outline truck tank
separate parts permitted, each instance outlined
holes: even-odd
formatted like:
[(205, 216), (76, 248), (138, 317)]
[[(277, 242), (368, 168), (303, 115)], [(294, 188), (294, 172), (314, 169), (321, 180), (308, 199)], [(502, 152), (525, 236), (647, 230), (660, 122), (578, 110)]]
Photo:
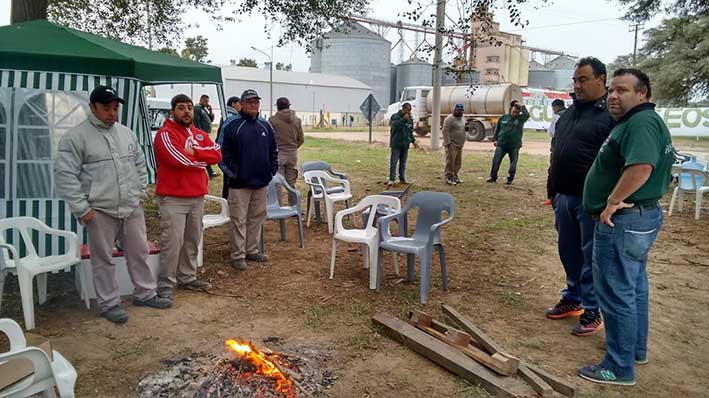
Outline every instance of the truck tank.
[[(511, 83), (503, 83), (501, 84), (490, 84), (474, 86), (465, 85), (455, 86), (445, 86), (441, 87), (441, 114), (443, 115), (452, 113), (456, 104), (461, 102), (464, 106), (464, 113), (478, 115), (501, 115), (508, 112), (510, 104), (513, 100), (522, 101), (522, 91), (518, 85)], [(433, 95), (428, 95), (426, 102), (427, 111), (432, 113), (433, 103)]]

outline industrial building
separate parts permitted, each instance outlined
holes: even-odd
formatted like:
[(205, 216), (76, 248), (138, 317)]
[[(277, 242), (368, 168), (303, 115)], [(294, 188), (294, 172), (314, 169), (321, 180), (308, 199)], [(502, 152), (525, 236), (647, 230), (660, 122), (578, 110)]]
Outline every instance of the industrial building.
[(379, 35), (354, 22), (348, 22), (335, 29), (313, 43), (310, 72), (347, 76), (371, 87), (373, 95), (379, 104), (385, 109), (390, 99), (391, 83), (391, 43)]
[(474, 37), (489, 37), (499, 45), (492, 44), (488, 41), (476, 41), (474, 52), (474, 69), (480, 72), (480, 83), (498, 83), (503, 82), (514, 83), (521, 86), (528, 86), (528, 80), (529, 61), (530, 51), (524, 45), (521, 35), (500, 31), (500, 23), (492, 22), (490, 32), (483, 33), (481, 24), (477, 21), (473, 23)]
[(577, 58), (566, 55), (561, 55), (543, 64), (536, 61), (529, 62), (529, 75), (528, 79), (529, 87), (539, 88), (553, 90), (568, 91), (573, 88), (572, 80)]
[[(358, 108), (372, 90), (368, 85), (349, 77), (324, 74), (273, 70), (273, 98), (270, 98), (269, 69), (233, 66), (221, 66), (224, 83), (225, 97), (238, 96), (246, 89), (255, 89), (262, 98), (261, 104), (262, 114), (267, 117), (273, 103), (273, 111), (276, 112), (275, 101), (278, 97), (288, 97), (293, 108), (306, 126), (320, 123), (322, 110), (322, 120), (325, 125), (331, 125), (334, 118), (336, 125), (342, 125), (343, 117), (349, 122), (351, 115), (355, 126), (364, 125), (365, 119)], [(196, 103), (202, 94), (210, 95), (214, 108), (218, 108), (216, 92), (213, 87), (197, 84), (192, 85), (169, 85), (155, 86), (155, 98), (170, 98), (179, 93), (188, 94)]]

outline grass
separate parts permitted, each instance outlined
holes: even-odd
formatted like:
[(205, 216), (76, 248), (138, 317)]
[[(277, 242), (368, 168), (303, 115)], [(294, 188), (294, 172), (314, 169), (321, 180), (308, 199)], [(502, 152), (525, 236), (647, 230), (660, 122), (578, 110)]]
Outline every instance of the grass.
[[(347, 127), (325, 128), (318, 128), (306, 127), (303, 132), (320, 133), (325, 133), (348, 132), (368, 132), (370, 127)], [(389, 132), (389, 126), (374, 126), (371, 131), (378, 132)]]

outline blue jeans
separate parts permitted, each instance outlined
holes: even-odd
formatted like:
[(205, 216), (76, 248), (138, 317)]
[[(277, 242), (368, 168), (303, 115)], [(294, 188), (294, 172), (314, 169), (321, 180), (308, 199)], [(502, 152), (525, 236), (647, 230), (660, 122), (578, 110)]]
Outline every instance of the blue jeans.
[(593, 241), (595, 222), (583, 209), (582, 198), (573, 195), (557, 194), (554, 199), (553, 203), (555, 218), (555, 226), (558, 233), (558, 253), (566, 274), (566, 286), (562, 291), (562, 298), (573, 303), (581, 303), (584, 309), (598, 313), (599, 309), (593, 286), (592, 256), (593, 252)]
[(616, 227), (612, 228), (600, 222), (596, 222), (593, 247), (593, 270), (594, 286), (605, 322), (606, 344), (606, 354), (600, 365), (612, 371), (618, 377), (634, 377), (634, 360), (647, 358), (648, 317), (648, 282), (646, 270), (647, 255), (661, 227), (663, 218), (661, 207), (653, 209), (613, 216), (612, 220)]
[(389, 177), (389, 181), (395, 181), (396, 173), (396, 166), (398, 161), (399, 167), (399, 181), (405, 181), (406, 162), (408, 155), (408, 146), (403, 148), (391, 148), (390, 164)]
[(497, 145), (495, 151), (493, 158), (492, 165), (490, 174), (490, 178), (497, 181), (498, 175), (498, 171), (500, 167), (502, 161), (505, 155), (508, 155), (510, 160), (510, 165), (508, 173), (507, 181), (513, 181), (515, 176), (520, 147), (512, 148), (508, 148), (503, 146)]

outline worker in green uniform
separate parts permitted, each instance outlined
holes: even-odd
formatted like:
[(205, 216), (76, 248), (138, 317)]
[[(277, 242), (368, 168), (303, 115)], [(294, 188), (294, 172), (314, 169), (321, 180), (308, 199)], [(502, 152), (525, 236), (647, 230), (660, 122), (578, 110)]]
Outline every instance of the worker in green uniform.
[(395, 182), (397, 163), (398, 163), (399, 180), (402, 184), (406, 184), (406, 164), (408, 156), (408, 151), (410, 143), (417, 146), (413, 133), (413, 123), (411, 115), (411, 105), (408, 103), (404, 103), (401, 110), (392, 116), (390, 122), (390, 147), (391, 151), (389, 177), (388, 185), (393, 186)]
[(524, 123), (529, 119), (530, 115), (525, 106), (515, 100), (511, 102), (509, 113), (501, 116), (496, 126), (495, 133), (492, 139), (496, 147), (491, 168), (490, 177), (486, 182), (493, 183), (497, 182), (499, 168), (505, 155), (509, 155), (510, 163), (506, 184), (511, 184), (515, 176), (519, 152), (522, 145), (522, 138)]

